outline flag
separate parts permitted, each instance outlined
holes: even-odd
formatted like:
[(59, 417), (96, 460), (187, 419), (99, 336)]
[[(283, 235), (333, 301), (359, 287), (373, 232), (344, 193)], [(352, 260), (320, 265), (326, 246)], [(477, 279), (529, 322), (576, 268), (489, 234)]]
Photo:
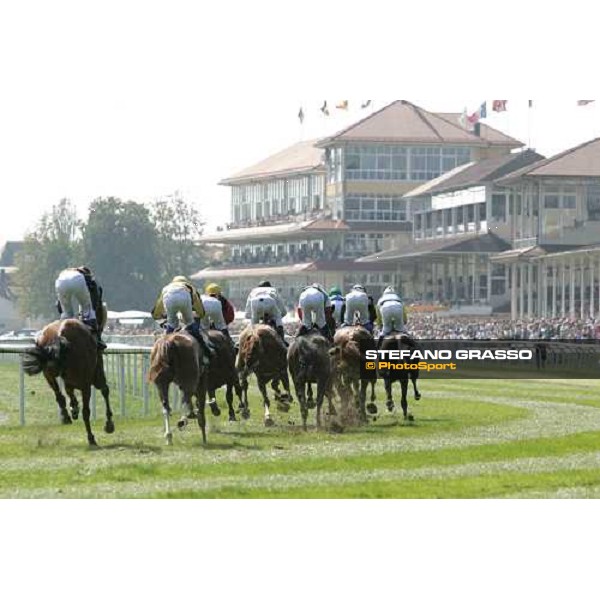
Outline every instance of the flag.
[(324, 101), (324, 103), (322, 107), (320, 109), (322, 113), (326, 116), (329, 116), (329, 111), (327, 103), (327, 101)]
[(300, 107), (300, 109), (298, 113), (298, 118), (301, 124), (303, 123), (305, 117), (304, 112), (302, 107)]
[(368, 108), (371, 104), (372, 101), (370, 100), (368, 100), (362, 103), (361, 108), (362, 109)]
[(349, 102), (348, 100), (344, 100), (336, 105), (336, 108), (342, 110), (348, 110)]
[(487, 118), (487, 102), (484, 102), (480, 107), (478, 113), (479, 111), (479, 119), (482, 119)]
[(532, 108), (533, 106), (533, 100), (529, 100), (528, 103), (529, 101), (529, 108)]
[(462, 114), (461, 114), (459, 118), (459, 122), (463, 128), (466, 128), (468, 123), (468, 115), (467, 108), (465, 107)]
[(578, 100), (577, 103), (578, 106), (585, 106), (594, 102), (594, 100)]
[(467, 117), (467, 122), (472, 126), (479, 122), (480, 118), (480, 111), (476, 111)]
[(493, 111), (498, 112), (502, 112), (507, 111), (507, 100), (494, 100), (493, 103)]

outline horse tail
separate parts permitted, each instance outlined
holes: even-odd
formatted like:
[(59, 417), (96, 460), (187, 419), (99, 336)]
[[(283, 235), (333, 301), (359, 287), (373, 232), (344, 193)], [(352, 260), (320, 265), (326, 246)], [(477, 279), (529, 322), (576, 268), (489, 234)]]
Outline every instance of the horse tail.
[(151, 365), (148, 374), (148, 381), (152, 383), (158, 378), (161, 373), (170, 368), (171, 364), (171, 341), (164, 338), (161, 338), (151, 351)]
[(59, 335), (51, 344), (43, 346), (37, 345), (33, 348), (25, 350), (22, 361), (23, 369), (26, 374), (31, 376), (36, 375), (44, 371), (50, 362), (55, 362), (59, 370), (63, 369), (65, 354), (70, 342), (65, 338)]

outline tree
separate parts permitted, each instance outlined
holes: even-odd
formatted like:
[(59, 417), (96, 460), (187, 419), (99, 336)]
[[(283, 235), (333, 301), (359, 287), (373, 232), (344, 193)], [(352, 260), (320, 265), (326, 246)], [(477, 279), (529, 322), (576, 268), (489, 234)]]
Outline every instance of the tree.
[(82, 222), (77, 218), (76, 209), (68, 199), (62, 199), (48, 212), (43, 215), (33, 230), (25, 236), (23, 247), (16, 257), (16, 265), (18, 269), (16, 277), (19, 310), (24, 316), (50, 318), (57, 315), (56, 306), (55, 280), (59, 273), (64, 269), (81, 263), (82, 255), (81, 234)]
[(86, 262), (96, 274), (99, 283), (104, 289), (104, 299), (111, 310), (126, 310), (130, 309), (147, 310), (151, 309), (158, 293), (161, 280), (160, 266), (157, 253), (158, 243), (157, 234), (148, 209), (144, 205), (131, 201), (125, 202), (117, 198), (111, 197), (103, 199), (99, 198), (90, 205), (88, 221), (83, 236)]
[(161, 268), (161, 273), (164, 280), (168, 280), (177, 275), (189, 276), (200, 269), (205, 257), (205, 253), (199, 242), (203, 229), (200, 213), (192, 203), (186, 201), (180, 193), (176, 192), (171, 196), (155, 201), (151, 207), (151, 214), (158, 238), (158, 251)]

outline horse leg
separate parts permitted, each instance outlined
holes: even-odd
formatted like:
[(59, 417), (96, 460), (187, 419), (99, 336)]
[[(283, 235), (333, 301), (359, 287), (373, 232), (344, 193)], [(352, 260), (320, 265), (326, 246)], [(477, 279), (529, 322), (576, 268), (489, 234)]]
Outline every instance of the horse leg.
[(201, 384), (200, 390), (196, 393), (197, 405), (197, 418), (199, 427), (201, 431), (203, 445), (207, 445), (206, 426), (205, 406), (206, 404), (206, 388)]
[(216, 398), (216, 389), (209, 388), (208, 391), (209, 398), (208, 405), (214, 417), (218, 417), (221, 415), (221, 411), (218, 406)]
[(109, 388), (106, 382), (100, 390), (104, 400), (105, 404), (106, 417), (106, 421), (104, 427), (105, 433), (110, 434), (114, 433), (115, 427), (113, 420), (113, 414), (110, 406), (109, 393)]
[(182, 415), (177, 424), (177, 425), (180, 430), (185, 428), (187, 426), (190, 419), (195, 419), (197, 415), (194, 413), (193, 402), (192, 395), (193, 397), (193, 392), (188, 391), (181, 388), (182, 394), (181, 409), (182, 407)]
[(375, 403), (376, 401), (376, 385), (377, 381), (375, 380), (373, 381), (371, 381), (371, 403)]
[(91, 413), (90, 408), (91, 390), (91, 386), (86, 386), (82, 391), (82, 415), (84, 422), (87, 434), (88, 444), (93, 447), (97, 446), (97, 444), (91, 429), (90, 416)]
[(247, 372), (243, 371), (240, 376), (239, 392), (238, 395), (240, 399), (240, 407), (242, 419), (246, 420), (250, 418), (250, 412), (248, 400), (248, 377)]
[(417, 386), (417, 382), (419, 374), (418, 372), (412, 372), (410, 376), (411, 378), (412, 383), (414, 392), (414, 397), (416, 401), (419, 401), (422, 397), (419, 391)]
[(384, 379), (384, 383), (387, 401), (386, 402), (386, 407), (389, 413), (393, 412), (395, 408), (395, 404), (393, 400), (393, 383), (390, 376)]
[(274, 425), (274, 422), (270, 414), (270, 403), (267, 392), (266, 387), (266, 383), (263, 379), (258, 379), (258, 386), (261, 394), (263, 398), (264, 410), (264, 422), (265, 426), (269, 427)]
[(234, 384), (230, 383), (226, 383), (226, 400), (228, 407), (228, 414), (229, 422), (236, 422), (235, 411), (233, 405), (233, 390)]
[(71, 410), (71, 416), (72, 420), (77, 420), (79, 415), (79, 404), (75, 394), (74, 388), (69, 386), (65, 385), (65, 390), (70, 400), (69, 406)]
[(281, 394), (279, 396), (277, 399), (278, 405), (278, 409), (282, 412), (289, 412), (291, 403), (293, 399), (291, 394), (289, 378), (286, 366), (286, 370), (281, 374), (279, 381), (282, 383), (285, 390), (285, 396)]
[(408, 387), (408, 376), (400, 381), (401, 385), (402, 395), (401, 402), (401, 406), (403, 411), (404, 419), (409, 421), (413, 421), (414, 417), (408, 412), (408, 403), (407, 399)]
[(53, 376), (44, 371), (44, 376), (49, 385), (55, 394), (55, 398), (60, 410), (62, 424), (71, 424), (72, 420), (67, 410), (66, 405), (66, 400), (60, 389), (57, 379)]
[[(326, 382), (320, 380), (317, 384), (316, 410), (316, 424), (317, 428), (322, 428), (322, 419), (321, 421), (323, 403), (326, 391)], [(331, 399), (330, 402), (331, 405)]]
[(307, 432), (308, 403), (305, 391), (307, 387), (310, 395), (310, 385), (305, 383), (304, 378), (298, 377), (300, 378), (293, 378), (294, 387), (296, 394), (300, 407), (303, 429)]
[(360, 420), (363, 424), (367, 422), (366, 406), (366, 402), (367, 388), (368, 382), (366, 381), (360, 380), (359, 387), (359, 412)]
[(171, 408), (169, 404), (169, 399), (168, 395), (169, 391), (169, 383), (164, 381), (159, 384), (157, 382), (157, 386), (162, 406), (162, 411), (165, 430), (164, 431), (164, 435), (167, 445), (172, 445), (173, 441), (173, 436), (170, 427), (169, 418), (171, 414)]

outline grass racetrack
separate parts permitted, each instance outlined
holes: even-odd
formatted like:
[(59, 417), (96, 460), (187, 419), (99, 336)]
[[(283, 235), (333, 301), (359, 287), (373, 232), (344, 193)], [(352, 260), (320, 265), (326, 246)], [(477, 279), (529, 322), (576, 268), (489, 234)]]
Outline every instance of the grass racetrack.
[[(100, 449), (88, 450), (82, 419), (69, 426), (59, 425), (54, 397), (41, 376), (27, 379), (27, 426), (18, 426), (18, 372), (15, 363), (0, 363), (0, 497), (19, 498), (460, 498), (512, 497), (559, 498), (600, 497), (600, 381), (465, 381), (421, 380), (422, 401), (416, 403), (409, 394), (409, 405), (416, 422), (406, 424), (399, 415), (385, 413), (383, 386), (378, 387), (379, 418), (376, 422), (338, 434), (313, 429), (302, 432), (297, 401), (288, 415), (271, 410), (277, 424), (269, 430), (262, 425), (262, 403), (255, 389), (250, 398), (252, 415), (250, 421), (228, 424), (222, 390), (218, 396), (222, 417), (209, 416), (208, 447), (201, 446), (198, 427), (194, 422), (183, 432), (176, 431), (177, 410), (171, 421), (174, 431), (174, 446), (164, 445), (159, 403), (155, 395), (151, 394), (151, 415), (142, 418), (140, 398), (127, 397), (124, 417), (113, 385), (112, 404), (117, 432), (110, 436), (103, 432), (104, 405), (99, 394), (94, 430)], [(315, 423), (312, 410), (308, 422)]]

